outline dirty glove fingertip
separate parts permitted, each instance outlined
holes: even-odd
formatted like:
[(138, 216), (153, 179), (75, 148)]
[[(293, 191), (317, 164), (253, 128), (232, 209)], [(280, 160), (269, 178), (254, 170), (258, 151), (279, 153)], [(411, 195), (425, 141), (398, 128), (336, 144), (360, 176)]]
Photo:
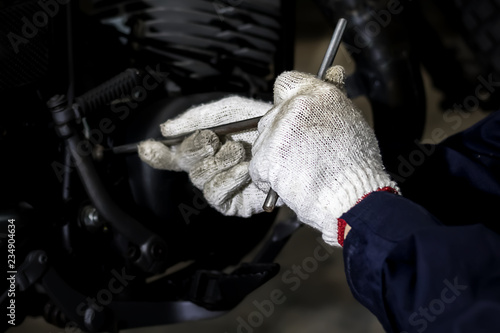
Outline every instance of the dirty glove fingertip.
[(175, 154), (170, 148), (166, 146), (162, 143), (154, 140), (147, 140), (142, 142), (138, 146), (138, 154), (141, 160), (152, 167), (157, 169), (166, 170), (177, 171), (181, 171), (175, 160)]
[(333, 84), (339, 88), (339, 89), (344, 90), (346, 75), (345, 70), (342, 66), (336, 65), (331, 67), (327, 70), (327, 71), (325, 75), (325, 81), (329, 82)]

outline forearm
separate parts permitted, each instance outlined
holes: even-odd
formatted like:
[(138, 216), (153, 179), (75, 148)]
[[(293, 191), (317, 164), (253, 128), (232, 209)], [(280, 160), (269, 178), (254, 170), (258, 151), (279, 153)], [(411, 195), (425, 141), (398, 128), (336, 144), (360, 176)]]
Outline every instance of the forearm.
[(377, 316), (388, 332), (424, 332), (459, 332), (458, 328), (464, 329), (481, 321), (492, 327), (500, 326), (497, 317), (478, 318), (480, 314), (500, 310), (500, 290), (493, 278), (500, 276), (500, 240), (498, 236), (480, 225), (457, 227), (449, 227), (443, 226), (423, 208), (399, 196), (384, 192), (371, 194), (347, 213), (342, 216), (352, 228), (348, 233), (344, 245), (345, 268), (348, 281), (354, 296)]

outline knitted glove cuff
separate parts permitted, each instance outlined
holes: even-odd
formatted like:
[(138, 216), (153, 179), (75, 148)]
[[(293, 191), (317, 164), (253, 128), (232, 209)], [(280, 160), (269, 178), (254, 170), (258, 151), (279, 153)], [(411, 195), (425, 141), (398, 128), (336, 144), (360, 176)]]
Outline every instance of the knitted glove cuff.
[[(344, 219), (338, 218), (337, 221), (337, 242), (340, 247), (344, 247), (344, 236), (347, 223)], [(376, 190), (375, 192), (383, 191), (388, 192), (395, 194), (400, 194), (398, 190), (392, 187), (384, 187)], [(332, 242), (329, 238), (323, 237), (323, 238), (328, 244), (333, 245), (337, 245), (333, 242), (332, 244)], [(361, 198), (356, 204), (360, 202), (373, 192), (371, 192)]]

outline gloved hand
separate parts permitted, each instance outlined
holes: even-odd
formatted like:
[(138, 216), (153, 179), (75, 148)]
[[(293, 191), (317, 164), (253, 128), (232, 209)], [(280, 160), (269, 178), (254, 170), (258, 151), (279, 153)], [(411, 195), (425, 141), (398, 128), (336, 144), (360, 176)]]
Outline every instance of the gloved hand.
[[(248, 216), (262, 211), (262, 205), (270, 186), (280, 194), (279, 207), (283, 202), (296, 212), (301, 221), (321, 231), (326, 242), (332, 245), (339, 245), (337, 219), (369, 193), (384, 188), (398, 189), (384, 169), (375, 135), (358, 110), (345, 94), (343, 86), (345, 75), (341, 67), (336, 66), (329, 69), (326, 78), (328, 82), (324, 82), (310, 75), (297, 72), (288, 72), (279, 76), (275, 84), (275, 105), (259, 123), (259, 137), (252, 148), (253, 158), (249, 150), (258, 134), (255, 130), (229, 136), (223, 145), (214, 133), (209, 131), (200, 131), (184, 141), (181, 145), (169, 148), (158, 142), (146, 141), (139, 146), (139, 155), (147, 163), (156, 168), (188, 172), (193, 183), (202, 190), (208, 202), (223, 214), (229, 215)], [(270, 104), (237, 97), (233, 97), (194, 108), (175, 119), (162, 124), (162, 133), (166, 136), (188, 132), (198, 128), (210, 127), (263, 115), (271, 108)]]
[[(258, 133), (256, 129), (229, 135), (223, 138), (219, 138), (211, 131), (199, 131), (184, 140), (180, 145), (168, 147), (159, 142), (150, 140), (139, 143), (138, 151), (139, 155), (144, 162), (157, 169), (187, 172), (193, 184), (202, 191), (207, 202), (222, 214), (246, 217), (263, 211), (262, 206), (267, 194), (255, 186), (251, 181), (248, 171), (248, 167), (251, 156), (251, 146), (257, 137)], [(185, 112), (173, 120), (169, 120), (161, 125), (161, 131), (164, 136), (170, 136), (190, 132), (195, 130), (262, 116), (271, 108), (272, 104), (241, 97), (233, 96), (218, 101), (195, 107)], [(281, 200), (278, 205), (282, 204)]]
[(274, 87), (274, 107), (259, 122), (258, 129), (260, 134), (252, 149), (253, 155), (249, 169), (252, 180), (262, 190), (266, 192), (272, 187), (288, 207), (293, 210), (301, 221), (320, 231), (327, 243), (338, 246), (343, 240), (343, 234), (338, 237), (338, 224), (337, 219), (369, 193), (388, 187), (397, 190), (397, 185), (390, 178), (383, 166), (377, 140), (372, 130), (359, 110), (344, 93), (344, 70), (336, 65), (328, 70), (325, 82), (310, 75), (298, 72), (286, 72), (278, 77)]

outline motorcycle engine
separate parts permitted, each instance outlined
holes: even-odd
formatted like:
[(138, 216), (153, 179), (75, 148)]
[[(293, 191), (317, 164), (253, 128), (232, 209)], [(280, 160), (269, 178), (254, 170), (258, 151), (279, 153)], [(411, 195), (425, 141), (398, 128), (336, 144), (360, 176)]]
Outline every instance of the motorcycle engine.
[[(233, 0), (82, 0), (67, 2), (6, 1), (0, 5), (0, 30), (11, 39), (1, 41), (2, 53), (0, 94), (7, 107), (0, 114), (0, 151), (15, 162), (1, 165), (0, 179), (5, 188), (0, 197), (0, 221), (3, 229), (9, 219), (16, 219), (19, 270), (26, 279), (21, 280), (18, 313), (20, 322), (27, 315), (43, 315), (48, 321), (63, 328), (72, 322), (78, 327), (94, 332), (183, 321), (189, 318), (209, 318), (233, 307), (249, 293), (277, 273), (272, 254), (266, 262), (255, 262), (235, 268), (269, 233), (277, 214), (262, 213), (248, 218), (223, 216), (207, 204), (201, 192), (192, 185), (185, 173), (156, 170), (141, 162), (136, 154), (112, 154), (113, 147), (161, 137), (159, 125), (193, 106), (236, 95), (271, 101), (273, 81), (277, 75), (293, 67), (293, 1)], [(100, 308), (87, 307), (84, 314), (81, 305), (105, 288), (118, 272), (135, 278), (128, 288)], [(146, 248), (130, 243), (135, 234), (146, 235), (145, 247), (159, 240), (166, 246)], [(83, 142), (92, 154), (80, 160), (72, 151)], [(145, 254), (160, 258), (158, 265), (146, 265), (137, 258)], [(118, 215), (103, 213), (110, 205)], [(31, 149), (29, 154), (24, 152), (35, 144), (43, 149)], [(125, 70), (126, 75), (107, 81)], [(65, 109), (66, 99), (75, 105)]]

